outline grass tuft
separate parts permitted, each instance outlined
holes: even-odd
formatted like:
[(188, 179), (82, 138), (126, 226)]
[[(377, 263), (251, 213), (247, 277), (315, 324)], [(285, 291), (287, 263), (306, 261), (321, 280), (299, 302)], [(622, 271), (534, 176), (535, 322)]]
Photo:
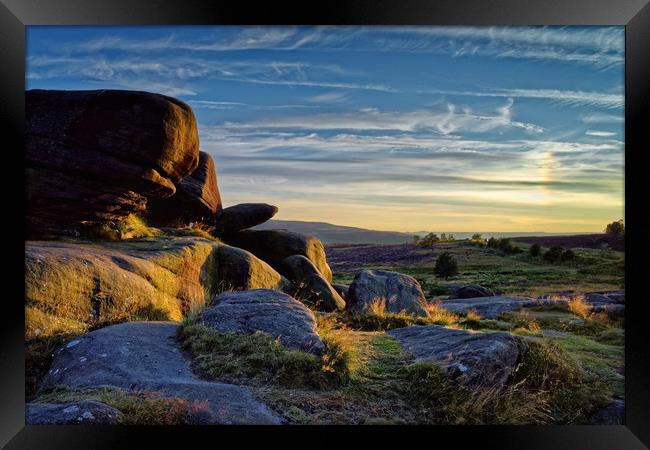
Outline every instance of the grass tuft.
[(207, 410), (207, 402), (196, 401), (192, 402), (179, 398), (166, 398), (156, 392), (126, 392), (116, 388), (79, 389), (73, 390), (60, 388), (55, 388), (38, 397), (35, 402), (60, 403), (68, 403), (86, 400), (93, 400), (104, 403), (121, 411), (123, 415), (119, 424), (124, 425), (181, 425), (190, 423), (190, 417), (194, 414), (199, 414)]

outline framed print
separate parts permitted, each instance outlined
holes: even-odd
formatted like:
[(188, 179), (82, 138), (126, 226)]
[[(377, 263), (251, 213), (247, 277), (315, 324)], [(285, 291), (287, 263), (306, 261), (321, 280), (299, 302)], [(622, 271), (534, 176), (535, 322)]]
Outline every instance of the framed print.
[(2, 0), (2, 113), (9, 174), (20, 174), (4, 190), (17, 207), (7, 208), (8, 222), (22, 230), (10, 233), (6, 280), (17, 292), (6, 297), (2, 442), (8, 448), (117, 448), (137, 438), (184, 446), (188, 441), (300, 434), (338, 439), (360, 433), (364, 438), (400, 442), (410, 436), (497, 448), (648, 448), (649, 355), (643, 302), (647, 220), (644, 214), (644, 139), (648, 130), (650, 7), (645, 0), (618, 2), (465, 1), (335, 2), (320, 7), (189, 2), (50, 2)]

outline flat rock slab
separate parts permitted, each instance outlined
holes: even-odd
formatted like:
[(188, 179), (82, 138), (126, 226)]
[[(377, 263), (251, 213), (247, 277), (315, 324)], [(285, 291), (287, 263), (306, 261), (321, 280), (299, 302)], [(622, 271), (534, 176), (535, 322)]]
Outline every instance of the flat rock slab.
[(195, 377), (181, 351), (176, 339), (179, 324), (172, 322), (128, 322), (96, 330), (69, 342), (56, 352), (51, 368), (41, 382), (40, 389), (58, 386), (72, 389), (108, 386), (134, 391), (156, 392), (162, 397), (173, 397), (208, 403), (207, 419), (203, 417), (202, 422), (218, 424), (278, 424), (281, 420), (263, 404), (255, 399), (247, 389), (225, 383), (204, 381)]
[(550, 302), (557, 303), (557, 300), (549, 300), (535, 299), (524, 297), (495, 296), (489, 297), (480, 297), (460, 299), (452, 299), (442, 300), (442, 307), (448, 310), (459, 313), (466, 313), (470, 310), (474, 310), (483, 318), (496, 318), (505, 312), (517, 310), (523, 307), (537, 306), (541, 306)]
[(54, 404), (56, 403), (30, 403), (26, 404), (26, 411), (25, 420), (27, 425), (54, 424), (118, 424), (123, 414), (115, 408), (100, 402), (94, 401), (81, 401), (79, 402)]
[(440, 366), (447, 375), (470, 388), (499, 388), (503, 387), (511, 373), (519, 357), (521, 344), (508, 332), (475, 332), (467, 330), (449, 328), (436, 325), (428, 326), (414, 326), (392, 330), (387, 333), (395, 338), (405, 351), (415, 356), (416, 360), (423, 360), (430, 361)]
[(287, 347), (319, 354), (325, 349), (324, 344), (316, 330), (316, 322), (314, 314), (300, 302), (286, 294), (268, 289), (254, 289), (254, 290), (230, 292), (223, 293), (216, 297), (212, 306), (203, 310), (198, 319), (208, 327), (217, 331), (250, 334), (260, 331), (280, 340)]

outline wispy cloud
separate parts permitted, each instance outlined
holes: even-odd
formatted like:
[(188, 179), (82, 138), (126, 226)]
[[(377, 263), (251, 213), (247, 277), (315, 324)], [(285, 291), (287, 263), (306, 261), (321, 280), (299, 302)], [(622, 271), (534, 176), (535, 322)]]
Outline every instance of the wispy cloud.
[(618, 27), (581, 28), (545, 27), (333, 27), (323, 26), (314, 28), (279, 27), (234, 28), (225, 37), (221, 35), (198, 39), (175, 35), (146, 40), (127, 39), (120, 37), (106, 37), (87, 42), (81, 42), (67, 45), (62, 50), (70, 52), (94, 52), (106, 50), (117, 50), (140, 53), (168, 51), (172, 50), (200, 52), (227, 52), (265, 49), (280, 51), (303, 49), (327, 51), (366, 51), (421, 52), (447, 54), (455, 56), (480, 55), (497, 58), (519, 58), (541, 60), (552, 60), (594, 65), (603, 69), (621, 64), (623, 59), (622, 30)]
[(589, 136), (602, 137), (612, 137), (617, 135), (617, 133), (616, 132), (612, 132), (595, 130), (588, 130), (584, 133)]
[(454, 104), (448, 103), (446, 111), (412, 111), (384, 112), (374, 108), (366, 108), (358, 111), (342, 113), (325, 113), (321, 114), (281, 117), (275, 117), (271, 119), (263, 119), (246, 123), (227, 123), (225, 127), (234, 128), (273, 129), (277, 128), (319, 130), (392, 130), (406, 132), (429, 130), (445, 135), (461, 132), (477, 133), (490, 131), (499, 128), (516, 128), (535, 133), (542, 133), (545, 129), (535, 124), (516, 121), (512, 119), (511, 108), (514, 100), (509, 99), (505, 105), (499, 108), (496, 114), (476, 114), (466, 110), (459, 110)]

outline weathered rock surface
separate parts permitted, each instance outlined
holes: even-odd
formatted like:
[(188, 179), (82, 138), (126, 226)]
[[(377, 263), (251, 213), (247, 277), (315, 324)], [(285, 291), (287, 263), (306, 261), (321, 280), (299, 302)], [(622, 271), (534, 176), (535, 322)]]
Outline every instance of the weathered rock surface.
[(625, 423), (625, 400), (623, 399), (617, 398), (610, 404), (596, 413), (590, 419), (591, 424), (605, 425), (620, 425)]
[(123, 414), (117, 409), (100, 402), (89, 400), (70, 403), (26, 403), (26, 410), (25, 421), (27, 425), (37, 425), (48, 424), (57, 425), (80, 424), (118, 424)]
[(285, 268), (285, 272), (289, 278), (297, 288), (298, 298), (312, 304), (316, 309), (328, 311), (345, 308), (345, 302), (333, 287), (320, 273), (313, 263), (303, 255), (294, 255), (284, 259), (283, 262)]
[(216, 224), (216, 231), (222, 234), (235, 233), (239, 231), (247, 229), (263, 223), (269, 220), (278, 212), (278, 208), (272, 205), (261, 203), (246, 203), (232, 206), (224, 209)]
[(250, 334), (260, 331), (280, 340), (287, 347), (319, 354), (324, 350), (324, 345), (316, 330), (316, 322), (314, 314), (300, 302), (286, 294), (267, 289), (253, 289), (255, 290), (222, 293), (214, 299), (213, 306), (204, 309), (199, 316), (199, 320), (208, 327), (217, 331)]
[(483, 286), (474, 284), (475, 285), (468, 285), (460, 287), (454, 291), (450, 298), (456, 298), (460, 299), (495, 296), (494, 292), (488, 288)]
[[(278, 424), (281, 420), (262, 403), (254, 399), (250, 392), (245, 388), (224, 383), (203, 381), (195, 377), (186, 361), (176, 340), (179, 324), (170, 322), (128, 322), (96, 330), (69, 342), (56, 352), (51, 368), (41, 381), (40, 389), (57, 386), (61, 386), (72, 389), (105, 386), (120, 388), (128, 391), (153, 392), (162, 397), (179, 398), (191, 401), (207, 401), (208, 422), (218, 424)], [(201, 418), (205, 422), (205, 411)]]
[(45, 337), (62, 332), (68, 333), (72, 330), (78, 332), (110, 322), (146, 318), (158, 320), (180, 320), (184, 313), (211, 300), (214, 294), (224, 289), (283, 288), (288, 282), (271, 267), (248, 252), (199, 237), (157, 237), (118, 242), (76, 241), (26, 241), (25, 250), (26, 338)]
[(368, 312), (373, 303), (380, 302), (384, 304), (384, 311), (395, 313), (405, 312), (410, 315), (429, 317), (426, 307), (426, 300), (419, 284), (413, 277), (396, 272), (380, 270), (360, 270), (349, 287), (346, 303), (348, 309), (354, 312)]
[(470, 310), (474, 310), (483, 318), (496, 318), (505, 312), (514, 311), (524, 307), (533, 306), (541, 306), (550, 302), (557, 303), (555, 300), (538, 300), (526, 297), (494, 296), (492, 297), (484, 297), (461, 299), (454, 299), (442, 300), (442, 307), (450, 311), (460, 313), (466, 313)]
[(147, 221), (150, 225), (159, 226), (181, 226), (194, 222), (213, 223), (222, 214), (222, 203), (218, 186), (215, 164), (212, 157), (204, 152), (199, 152), (199, 163), (195, 170), (189, 175), (175, 183), (176, 193), (166, 199), (153, 199), (148, 202), (147, 211)]
[(229, 244), (249, 251), (265, 261), (281, 273), (283, 269), (283, 260), (287, 257), (295, 255), (303, 255), (309, 259), (328, 282), (332, 282), (332, 272), (327, 262), (324, 247), (320, 240), (299, 234), (282, 230), (248, 230), (226, 236), (223, 239)]
[(177, 99), (147, 92), (107, 90), (87, 91), (63, 91), (31, 90), (26, 92), (25, 155), (27, 184), (26, 199), (28, 203), (26, 218), (29, 235), (76, 234), (85, 225), (105, 221), (119, 221), (131, 213), (144, 211), (148, 198), (165, 198), (175, 193), (174, 182), (190, 174), (198, 164), (199, 141), (195, 117), (190, 107)]
[(225, 245), (219, 246), (217, 270), (218, 281), (223, 289), (246, 290), (262, 288), (275, 289), (284, 291), (290, 289), (292, 283), (277, 272), (265, 262), (259, 259), (251, 253), (245, 250)]
[(502, 388), (506, 382), (519, 358), (521, 344), (508, 332), (493, 332), (487, 333), (458, 329), (453, 329), (435, 325), (429, 326), (414, 326), (396, 329), (388, 332), (403, 347), (405, 351), (415, 356), (417, 360), (427, 360), (439, 365), (447, 375), (470, 388)]

